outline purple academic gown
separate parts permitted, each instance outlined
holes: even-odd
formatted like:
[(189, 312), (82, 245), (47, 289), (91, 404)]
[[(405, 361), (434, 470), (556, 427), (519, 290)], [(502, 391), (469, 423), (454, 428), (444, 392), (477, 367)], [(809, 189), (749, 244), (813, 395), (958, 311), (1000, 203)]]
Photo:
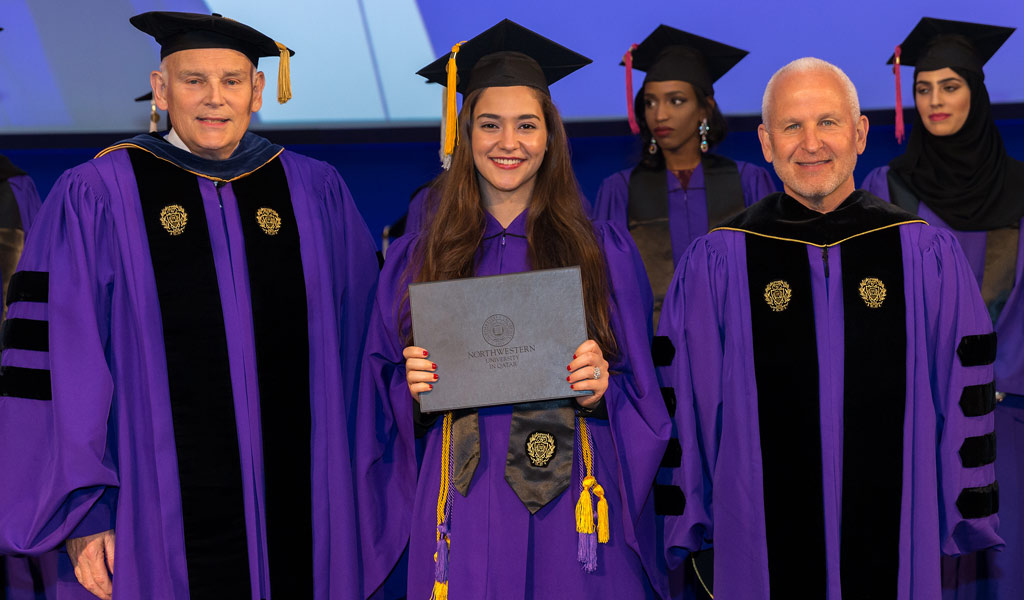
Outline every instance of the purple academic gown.
[[(431, 207), (428, 202), (429, 196), (434, 193), (432, 186), (425, 186), (416, 193), (410, 202), (405, 229), (405, 234), (416, 233), (420, 233), (420, 230), (429, 219), (429, 214), (431, 210), (436, 210), (436, 208)], [(585, 210), (589, 213), (590, 209), (588, 200), (581, 195), (581, 200)]]
[[(11, 307), (9, 317), (43, 322), (49, 335), (36, 341), (49, 350), (6, 350), (2, 356), (6, 377), (14, 366), (50, 373), (12, 390), (7, 382), (0, 403), (0, 461), (4, 466), (4, 485), (0, 487), (0, 552), (41, 553), (63, 545), (65, 539), (115, 529), (117, 546), (113, 582), (114, 598), (180, 599), (190, 597), (180, 480), (172, 415), (170, 367), (187, 356), (168, 356), (165, 345), (175, 332), (164, 330), (160, 293), (178, 285), (160, 288), (149, 237), (195, 236), (210, 248), (209, 289), (184, 288), (184, 298), (211, 293), (224, 318), (220, 342), (197, 330), (197, 354), (211, 341), (224, 347), (227, 422), (223, 435), (237, 438), (238, 502), (233, 504), (243, 533), (238, 581), (248, 582), (253, 600), (271, 598), (274, 548), (267, 540), (265, 460), (277, 456), (262, 444), (269, 424), (261, 421), (261, 388), (276, 378), (308, 378), (311, 440), (294, 439), (299, 448), (308, 443), (310, 492), (292, 488), (289, 492), (309, 498), (312, 548), (280, 549), (310, 556), (310, 598), (363, 598), (362, 585), (377, 586), (361, 579), (350, 450), (361, 434), (345, 427), (357, 387), (362, 343), (377, 274), (373, 242), (339, 174), (328, 164), (288, 152), (248, 132), (232, 158), (209, 162), (150, 137), (134, 138), (65, 173), (55, 185), (35, 223), (18, 271), (29, 275)], [(257, 319), (252, 299), (277, 290), (249, 288), (258, 275), (247, 265), (247, 240), (256, 248), (274, 235), (296, 240), (301, 273), (294, 273), (306, 301), (309, 373), (279, 373), (256, 364), (263, 354), (256, 332), (273, 332), (273, 319)], [(194, 186), (193, 202), (186, 219), (157, 218), (138, 191), (144, 183), (157, 191), (173, 182)], [(239, 200), (247, 179), (270, 169), (276, 173), (274, 198)], [(93, 598), (75, 580), (66, 555), (62, 553), (60, 598)], [(135, 177), (132, 160), (143, 160), (169, 177), (147, 182)], [(276, 220), (255, 212), (277, 201)], [(295, 597), (282, 585), (273, 597)], [(196, 174), (217, 172), (220, 181)], [(303, 348), (288, 348), (306, 360)], [(243, 239), (245, 227), (258, 235)], [(185, 382), (206, 387), (210, 380)]]
[[(996, 390), (1006, 393), (1006, 397), (995, 409), (996, 433), (996, 476), (1000, 486), (1000, 534), (1007, 543), (1003, 552), (987, 551), (984, 556), (962, 558), (958, 561), (947, 561), (944, 577), (944, 597), (961, 599), (986, 598), (1009, 600), (1024, 598), (1024, 459), (1024, 236), (1020, 236), (1017, 254), (1014, 287), (995, 323), (998, 341), (995, 371)], [(951, 228), (928, 207), (926, 203), (920, 202), (918, 209), (919, 216), (930, 224), (950, 231), (958, 241), (970, 265), (980, 289), (985, 268), (986, 231), (959, 231)], [(890, 200), (888, 184), (888, 165), (871, 170), (863, 182), (863, 188), (886, 200)]]
[[(0, 590), (0, 597), (9, 600), (34, 600), (41, 597), (50, 600), (55, 597), (57, 554), (53, 552), (39, 557), (28, 558), (18, 557), (0, 557), (0, 568), (5, 571), (3, 578), (5, 584), (4, 589)], [(10, 187), (17, 204), (23, 230), (27, 233), (41, 206), (41, 201), (36, 187), (30, 176), (23, 174), (10, 177), (6, 180)], [(41, 590), (41, 594), (36, 593), (37, 585)]]
[[(650, 358), (646, 327), (651, 301), (638, 276), (643, 267), (631, 239), (611, 224), (594, 226), (609, 266), (611, 317), (620, 357), (611, 367), (613, 373), (605, 398), (609, 419), (587, 418), (595, 445), (594, 475), (606, 491), (610, 518), (611, 542), (597, 545), (598, 570), (587, 574), (578, 562), (574, 513), (579, 491), (579, 472), (574, 468), (570, 487), (532, 516), (505, 479), (512, 406), (479, 409), (480, 461), (466, 496), (453, 492), (448, 579), (451, 599), (606, 598), (642, 598), (665, 594), (665, 582), (655, 566), (655, 526), (651, 487), (671, 429)], [(360, 408), (375, 412), (378, 446), (372, 454), (358, 458), (360, 474), (377, 480), (382, 472), (390, 473), (389, 491), (360, 505), (360, 519), (371, 520), (378, 531), (376, 549), (394, 561), (409, 542), (409, 598), (429, 599), (434, 581), (436, 537), (436, 508), (440, 479), (441, 419), (427, 430), (421, 465), (417, 471), (412, 399), (407, 388), (402, 355), (405, 335), (397, 325), (398, 307), (407, 290), (405, 275), (418, 235), (401, 237), (390, 250), (382, 272), (374, 314), (368, 334)], [(505, 229), (489, 214), (475, 272), (481, 276), (529, 271), (524, 212)], [(438, 365), (440, 385), (444, 383), (444, 365)]]
[[(703, 166), (698, 165), (691, 176), (687, 188), (683, 188), (678, 178), (671, 172), (667, 170), (669, 202), (669, 224), (674, 264), (678, 264), (680, 257), (692, 241), (708, 232), (708, 221)], [(625, 169), (606, 178), (600, 186), (591, 213), (593, 219), (611, 221), (625, 228), (628, 224), (629, 178), (633, 169)], [(745, 206), (749, 206), (776, 190), (769, 174), (764, 168), (746, 162), (736, 161), (741, 181)]]
[[(673, 387), (679, 402), (675, 419), (682, 442), (682, 465), (673, 478), (688, 500), (681, 515), (666, 518), (666, 552), (670, 565), (679, 564), (690, 552), (714, 548), (714, 598), (724, 600), (769, 600), (788, 590), (770, 590), (769, 552), (763, 440), (758, 414), (795, 422), (793, 399), (786, 394), (770, 398), (759, 398), (751, 304), (769, 304), (767, 290), (749, 290), (747, 245), (755, 235), (738, 230), (715, 230), (694, 242), (683, 257), (667, 296), (658, 333), (671, 337), (676, 353), (670, 366), (660, 368), (664, 385)], [(887, 294), (904, 293), (906, 313), (905, 394), (902, 434), (902, 471), (896, 470), (903, 491), (895, 505), (890, 544), (861, 554), (891, 552), (894, 588), (876, 587), (874, 597), (921, 600), (940, 599), (940, 554), (956, 555), (1001, 545), (994, 513), (965, 519), (956, 503), (965, 489), (990, 489), (995, 477), (992, 462), (967, 469), (959, 456), (966, 439), (991, 433), (994, 423), (990, 405), (967, 416), (960, 403), (975, 386), (992, 385), (992, 365), (972, 355), (973, 366), (964, 366), (957, 350), (966, 337), (985, 339), (992, 326), (968, 265), (950, 232), (916, 223), (888, 227), (885, 232), (897, 231), (902, 255), (903, 290), (889, 289)], [(789, 262), (808, 261), (810, 292), (794, 283), (791, 303), (802, 302), (814, 319), (808, 335), (818, 350), (796, 371), (811, 370), (816, 353), (819, 377), (809, 383), (819, 408), (819, 432), (783, 425), (769, 438), (820, 442), (820, 474), (795, 472), (802, 456), (786, 455), (782, 469), (788, 477), (816, 477), (821, 487), (817, 510), (822, 513), (823, 553), (793, 550), (786, 556), (795, 577), (802, 580), (816, 563), (825, 571), (822, 591), (793, 587), (798, 597), (839, 599), (841, 595), (840, 562), (841, 510), (844, 505), (844, 385), (844, 299), (843, 272), (854, 260), (852, 238), (824, 250), (779, 234), (791, 254)], [(870, 416), (857, 438), (873, 443), (874, 429), (886, 416)], [(793, 521), (775, 540), (782, 545), (790, 535), (802, 536), (808, 525)], [(887, 385), (875, 372), (855, 374), (870, 385)], [(861, 518), (873, 519), (880, 498), (871, 498)], [(876, 573), (856, 572), (852, 576), (875, 586)], [(875, 457), (867, 472), (900, 458)], [(863, 235), (859, 249), (876, 243), (873, 236)], [(766, 348), (782, 346), (787, 340), (775, 337)], [(861, 487), (872, 480), (870, 474), (849, 487)], [(830, 212), (826, 220), (842, 216)]]

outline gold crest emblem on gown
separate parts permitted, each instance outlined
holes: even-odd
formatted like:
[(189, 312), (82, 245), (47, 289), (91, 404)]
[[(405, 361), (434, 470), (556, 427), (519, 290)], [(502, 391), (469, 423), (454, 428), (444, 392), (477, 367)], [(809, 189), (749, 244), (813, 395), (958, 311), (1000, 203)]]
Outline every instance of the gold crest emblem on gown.
[(553, 457), (556, 449), (556, 444), (554, 436), (548, 432), (536, 431), (529, 436), (526, 444), (527, 454), (532, 465), (536, 467), (545, 467)]
[(256, 217), (257, 222), (266, 235), (276, 235), (280, 229), (281, 225), (281, 219), (277, 211), (270, 208), (262, 207), (257, 210)]
[(160, 213), (160, 220), (163, 227), (170, 235), (175, 236), (180, 235), (185, 229), (188, 217), (186, 212), (181, 205), (173, 204), (164, 207)]
[(788, 283), (782, 280), (777, 280), (769, 283), (765, 288), (764, 297), (766, 302), (773, 312), (782, 312), (787, 308), (792, 296), (792, 291)]
[(880, 308), (886, 297), (886, 289), (883, 282), (877, 278), (869, 277), (862, 280), (859, 287), (859, 292), (862, 299), (869, 308)]

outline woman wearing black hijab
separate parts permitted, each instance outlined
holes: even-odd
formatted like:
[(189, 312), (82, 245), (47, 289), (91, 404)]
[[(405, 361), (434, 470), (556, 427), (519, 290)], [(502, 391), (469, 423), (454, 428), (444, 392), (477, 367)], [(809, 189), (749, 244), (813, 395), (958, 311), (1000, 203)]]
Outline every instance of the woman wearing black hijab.
[[(996, 411), (996, 432), (981, 431), (959, 450), (963, 460), (979, 466), (997, 460), (999, 532), (1007, 544), (1003, 552), (986, 551), (983, 555), (946, 559), (943, 575), (946, 598), (1024, 599), (1024, 525), (1021, 521), (1024, 467), (1024, 441), (1024, 283), (1024, 238), (1019, 234), (1024, 213), (1024, 164), (1008, 156), (992, 115), (982, 67), (1015, 29), (1010, 28), (923, 18), (889, 61), (915, 67), (913, 93), (917, 110), (906, 153), (870, 173), (861, 187), (923, 217), (930, 224), (952, 230), (973, 268), (998, 336), (994, 387), (977, 410)], [(902, 137), (901, 108), (897, 68), (897, 137)], [(956, 548), (944, 548), (947, 554), (956, 554)]]

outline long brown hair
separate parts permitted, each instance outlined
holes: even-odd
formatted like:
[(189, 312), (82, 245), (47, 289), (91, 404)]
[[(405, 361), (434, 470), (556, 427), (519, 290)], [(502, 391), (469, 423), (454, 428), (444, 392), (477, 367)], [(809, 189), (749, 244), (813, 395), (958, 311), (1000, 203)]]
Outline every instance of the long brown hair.
[[(535, 270), (579, 265), (581, 272), (583, 293), (589, 336), (599, 344), (607, 360), (612, 361), (617, 352), (617, 344), (610, 324), (607, 264), (590, 222), (583, 209), (580, 190), (571, 165), (567, 136), (560, 115), (548, 95), (531, 88), (540, 103), (548, 134), (547, 152), (536, 176), (536, 182), (528, 208), (526, 231), (530, 264)], [(485, 217), (471, 143), (472, 116), (482, 89), (466, 95), (459, 116), (460, 143), (456, 146), (450, 170), (433, 182), (434, 192), (439, 199), (430, 223), (417, 243), (410, 266), (421, 265), (414, 281), (439, 281), (473, 276), (475, 258), (485, 230)]]

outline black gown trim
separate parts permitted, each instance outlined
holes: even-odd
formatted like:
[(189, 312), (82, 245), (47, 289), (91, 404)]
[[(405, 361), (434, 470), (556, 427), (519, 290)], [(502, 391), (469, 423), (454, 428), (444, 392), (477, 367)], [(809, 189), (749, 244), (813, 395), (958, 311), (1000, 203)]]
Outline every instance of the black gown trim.
[[(187, 172), (140, 149), (130, 149), (129, 154), (138, 185), (161, 314), (181, 498), (185, 559), (188, 572), (189, 597), (193, 600), (251, 597), (251, 588), (240, 456), (222, 305), (206, 216), (197, 178)], [(175, 235), (161, 222), (161, 211), (176, 204), (188, 216), (185, 226)]]
[(653, 488), (654, 507), (656, 515), (671, 516), (675, 516), (682, 515), (685, 507), (685, 497), (680, 487), (675, 485), (671, 485), (655, 484)]
[(675, 358), (676, 350), (669, 336), (654, 336), (651, 348), (653, 361), (655, 366), (669, 366)]
[(743, 232), (760, 237), (821, 247), (833, 246), (863, 235), (889, 228), (914, 223), (927, 224), (925, 221), (863, 190), (856, 190), (836, 209), (828, 213), (819, 213), (807, 208), (791, 197), (781, 192), (772, 194), (746, 209), (742, 214), (712, 231), (726, 230)]
[(682, 452), (681, 445), (678, 438), (670, 438), (668, 443), (660, 465), (661, 468), (679, 468), (681, 465)]
[(996, 440), (995, 431), (985, 435), (969, 437), (965, 439), (959, 451), (962, 464), (966, 468), (974, 468), (994, 463), (996, 459)]
[(991, 413), (996, 408), (995, 385), (993, 381), (989, 383), (976, 385), (965, 386), (962, 392), (959, 404), (964, 415), (968, 417), (973, 417), (982, 416)]
[(998, 482), (994, 482), (988, 485), (980, 487), (965, 488), (958, 497), (956, 504), (963, 518), (967, 519), (987, 517), (997, 513), (999, 506)]
[(7, 397), (46, 401), (52, 401), (52, 394), (50, 374), (49, 369), (39, 369), (8, 366), (0, 367), (0, 397)]
[(677, 398), (673, 387), (661, 387), (661, 394), (670, 418), (674, 417), (675, 415), (677, 403)]
[(962, 366), (967, 367), (988, 365), (994, 363), (996, 358), (997, 342), (996, 333), (992, 332), (987, 334), (973, 335), (968, 335), (963, 337), (957, 347), (957, 355), (959, 356)]
[(824, 598), (827, 594), (818, 357), (809, 260), (806, 246), (779, 242), (762, 236), (745, 236), (760, 440), (769, 582), (773, 595), (798, 594), (806, 597)]
[(904, 421), (906, 406), (906, 316), (902, 252), (899, 229), (887, 228), (868, 235), (855, 237), (841, 246), (844, 328), (843, 446), (840, 563), (842, 598), (849, 600), (862, 600), (896, 595), (898, 587), (899, 541), (903, 471)]
[(48, 321), (31, 319), (12, 318), (6, 320), (0, 330), (0, 350), (13, 349), (48, 352)]
[(310, 378), (308, 309), (299, 234), (286, 174), (280, 160), (274, 160), (251, 175), (232, 184), (238, 206), (248, 268), (255, 341), (261, 417), (267, 539), (269, 554), (271, 591), (296, 598), (313, 598), (313, 551)]
[(43, 303), (48, 302), (48, 283), (49, 273), (44, 271), (16, 271), (10, 281), (6, 301), (8, 306), (19, 301)]

